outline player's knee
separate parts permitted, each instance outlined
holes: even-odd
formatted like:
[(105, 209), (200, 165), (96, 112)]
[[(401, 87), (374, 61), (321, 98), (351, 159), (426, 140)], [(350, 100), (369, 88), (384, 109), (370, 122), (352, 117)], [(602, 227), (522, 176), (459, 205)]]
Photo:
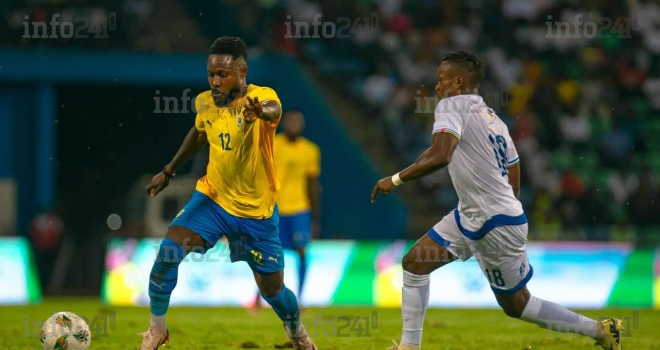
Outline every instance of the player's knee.
[(506, 315), (515, 318), (520, 318), (524, 311), (531, 296), (531, 295), (524, 285), (521, 289), (509, 295), (496, 295), (496, 298), (499, 304), (502, 308)]
[(524, 294), (515, 294), (506, 298), (498, 297), (497, 299), (498, 303), (506, 315), (513, 318), (520, 318), (525, 308), (527, 300)]
[(196, 233), (184, 227), (180, 226), (170, 226), (165, 237), (177, 243), (183, 250), (184, 254), (188, 254), (192, 251), (199, 252), (204, 252), (206, 249), (206, 242)]
[(523, 312), (523, 308), (518, 307), (515, 305), (501, 305), (502, 309), (507, 316), (514, 318), (520, 318)]
[(426, 272), (422, 271), (422, 265), (421, 267), (417, 258), (416, 260), (414, 254), (411, 254), (411, 252), (409, 252), (403, 257), (402, 262), (402, 269), (410, 273), (420, 275), (426, 274)]
[[(182, 261), (186, 254), (180, 244), (168, 238), (164, 238), (161, 242), (156, 248), (157, 249), (157, 253), (155, 262), (162, 268), (168, 269), (170, 268), (177, 267)], [(158, 265), (154, 264), (155, 268)]]
[(277, 295), (282, 289), (283, 283), (279, 281), (266, 281), (262, 279), (260, 284), (258, 282), (259, 292), (266, 298), (271, 298)]

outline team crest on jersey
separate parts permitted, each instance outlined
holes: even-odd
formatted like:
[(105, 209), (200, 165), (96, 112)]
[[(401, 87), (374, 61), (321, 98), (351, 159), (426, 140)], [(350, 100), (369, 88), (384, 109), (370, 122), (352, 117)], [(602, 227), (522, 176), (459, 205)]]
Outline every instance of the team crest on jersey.
[(488, 107), (487, 113), (490, 119), (494, 119), (495, 117), (495, 113), (493, 109), (489, 108)]
[(237, 122), (237, 127), (240, 129), (244, 128), (243, 127), (243, 117), (244, 116), (240, 115), (237, 117), (236, 124)]

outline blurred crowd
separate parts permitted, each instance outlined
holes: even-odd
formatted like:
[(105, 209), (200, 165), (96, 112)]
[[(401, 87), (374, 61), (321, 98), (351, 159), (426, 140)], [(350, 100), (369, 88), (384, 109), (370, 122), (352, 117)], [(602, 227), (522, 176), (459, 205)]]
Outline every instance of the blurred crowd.
[[(188, 18), (177, 0), (164, 0), (156, 6), (154, 0), (7, 0), (0, 3), (0, 46), (7, 46), (23, 48), (33, 48), (103, 50), (109, 49), (149, 51), (205, 50), (205, 46), (199, 44), (204, 39), (192, 37), (188, 42), (181, 38), (195, 32), (198, 23)], [(177, 16), (187, 19), (180, 23)]]
[[(314, 62), (327, 79), (333, 79), (365, 107), (362, 113), (376, 127), (385, 128), (392, 154), (400, 155), (402, 165), (412, 162), (429, 143), (433, 114), (425, 102), (433, 98), (437, 64), (448, 51), (459, 49), (474, 51), (487, 63), (487, 77), (479, 91), (509, 126), (522, 159), (523, 177), (523, 200), (531, 219), (533, 236), (549, 239), (652, 239), (654, 225), (660, 224), (660, 142), (657, 137), (660, 129), (660, 5), (653, 1), (606, 2), (598, 1), (521, 0), (425, 1), (382, 0), (374, 2), (352, 2), (342, 9), (329, 2), (290, 1), (289, 10), (301, 17), (295, 20), (311, 23), (318, 12), (328, 21), (341, 16), (364, 19), (378, 12), (378, 26), (376, 36), (373, 28), (366, 28), (346, 40), (299, 39), (296, 45), (284, 45), (282, 49), (297, 48), (300, 55)], [(422, 181), (420, 195), (432, 192), (437, 199), (438, 210), (448, 210), (455, 206), (456, 198), (445, 170)]]
[[(227, 33), (243, 36), (251, 47), (288, 53), (300, 57), (356, 105), (371, 126), (384, 129), (391, 154), (403, 165), (408, 164), (429, 144), (433, 113), (433, 97), (437, 64), (446, 53), (459, 48), (477, 53), (487, 64), (486, 78), (480, 92), (510, 128), (522, 160), (523, 178), (522, 198), (531, 220), (532, 234), (545, 239), (629, 239), (631, 234), (643, 241), (651, 237), (654, 225), (660, 225), (660, 87), (660, 6), (656, 1), (540, 0), (361, 0), (357, 1), (309, 0), (220, 0), (208, 2), (178, 2), (209, 37)], [(132, 48), (152, 30), (155, 4), (149, 0), (71, 1), (4, 2), (5, 26), (15, 46), (36, 45), (20, 38), (24, 15), (48, 22), (52, 11), (75, 14), (79, 11), (102, 14), (109, 8), (121, 9), (117, 16), (131, 25), (118, 27), (117, 45)], [(419, 194), (434, 197), (436, 215), (455, 206), (456, 198), (445, 170), (423, 180)], [(320, 19), (319, 39), (296, 35), (295, 21), (310, 24)], [(342, 32), (338, 31), (347, 19), (349, 26)], [(164, 45), (173, 50), (183, 48)]]

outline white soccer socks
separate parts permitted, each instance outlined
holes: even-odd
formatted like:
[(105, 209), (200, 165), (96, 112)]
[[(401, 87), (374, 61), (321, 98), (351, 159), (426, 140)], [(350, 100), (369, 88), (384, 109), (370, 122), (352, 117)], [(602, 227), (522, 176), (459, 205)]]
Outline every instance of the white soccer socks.
[(421, 345), (422, 333), (425, 313), (429, 302), (429, 291), (430, 275), (416, 275), (404, 270), (403, 275), (402, 300), (402, 307), (403, 329), (401, 340), (402, 344), (418, 347)]
[(559, 332), (568, 332), (581, 334), (594, 338), (597, 333), (598, 323), (594, 320), (579, 314), (573, 312), (555, 303), (540, 299), (531, 295), (527, 304), (524, 309), (520, 319), (529, 322), (534, 323), (542, 327)]
[(159, 330), (164, 331), (165, 331), (166, 328), (165, 323), (165, 315), (158, 316), (151, 313), (151, 317), (150, 326), (152, 326)]

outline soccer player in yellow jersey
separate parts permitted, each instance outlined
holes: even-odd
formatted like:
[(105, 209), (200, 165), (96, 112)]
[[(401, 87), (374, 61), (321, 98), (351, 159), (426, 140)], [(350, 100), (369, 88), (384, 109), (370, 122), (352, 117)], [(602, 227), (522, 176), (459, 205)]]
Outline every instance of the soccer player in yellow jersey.
[(304, 125), (304, 115), (298, 111), (290, 111), (283, 117), (283, 132), (276, 135), (274, 141), (276, 177), (281, 185), (278, 191), (278, 196), (277, 200), (280, 213), (280, 238), (283, 248), (296, 250), (300, 258), (299, 273), (299, 297), (301, 296), (306, 273), (305, 247), (311, 236), (318, 236), (320, 214), (319, 199), (320, 151), (317, 145), (301, 135)]
[(279, 217), (275, 199), (277, 184), (274, 167), (273, 140), (281, 114), (281, 102), (273, 89), (246, 84), (247, 66), (247, 53), (245, 43), (240, 38), (222, 37), (215, 40), (211, 46), (207, 65), (209, 90), (200, 94), (196, 100), (197, 114), (194, 126), (189, 131), (177, 153), (161, 172), (154, 176), (146, 191), (151, 198), (167, 187), (177, 170), (209, 142), (210, 156), (206, 175), (199, 180), (192, 198), (172, 222), (161, 244), (149, 278), (149, 289), (151, 320), (148, 331), (144, 332), (141, 350), (156, 350), (170, 339), (165, 319), (171, 294), (176, 285), (179, 262), (191, 251), (204, 252), (213, 247), (223, 235), (229, 240), (231, 262), (246, 261), (252, 270), (260, 292), (282, 321), (295, 349), (312, 350), (317, 349), (299, 319), (298, 303), (294, 293), (283, 284), (283, 251), (279, 238)]

